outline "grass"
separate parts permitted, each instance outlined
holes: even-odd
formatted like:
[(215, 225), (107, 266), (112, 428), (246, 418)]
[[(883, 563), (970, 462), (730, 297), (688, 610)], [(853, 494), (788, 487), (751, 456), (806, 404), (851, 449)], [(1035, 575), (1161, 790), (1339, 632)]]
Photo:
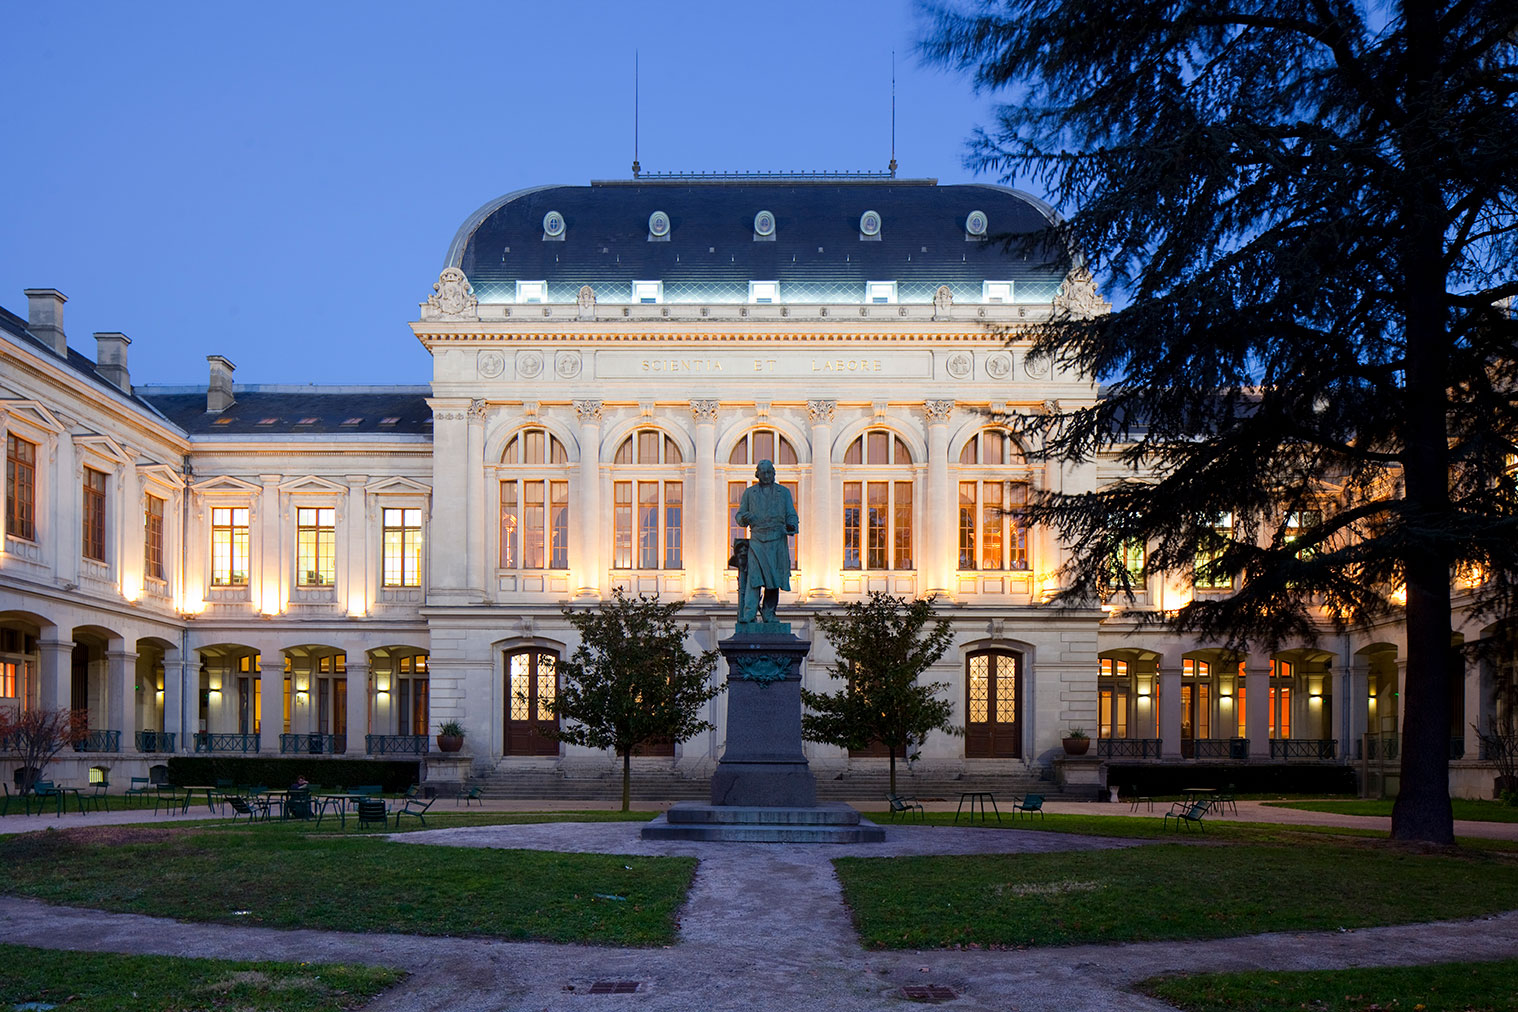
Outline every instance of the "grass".
[(1154, 978), (1140, 983), (1140, 990), (1188, 1012), (1294, 1012), (1305, 1008), (1320, 1012), (1367, 1012), (1372, 1009), (1435, 1012), (1498, 1012), (1518, 1008), (1518, 959), (1484, 963), (1461, 963), (1324, 971), (1223, 973)]
[[(1392, 800), (1358, 800), (1313, 800), (1268, 802), (1269, 806), (1345, 815), (1390, 817), (1393, 804)], [(1497, 801), (1465, 799), (1452, 799), (1453, 817), (1457, 820), (1509, 823), (1518, 823), (1518, 806), (1510, 805)]]
[(171, 1012), (189, 1008), (249, 1012), (335, 1012), (360, 1008), (406, 975), (398, 970), (350, 965), (239, 961), (48, 950), (0, 944), (0, 1008), (34, 1001), (67, 1008), (73, 1012)]
[(1463, 917), (1509, 909), (1518, 893), (1518, 860), (1509, 852), (1423, 854), (1364, 841), (1299, 834), (1296, 842), (1184, 843), (1087, 852), (956, 857), (844, 858), (834, 862), (863, 943), (878, 948), (973, 946), (996, 947), (1228, 937), (1267, 931), (1334, 929)]
[(108, 826), (46, 831), (0, 837), (0, 863), (7, 869), (0, 890), (54, 903), (199, 921), (367, 932), (391, 932), (631, 946), (667, 945), (675, 938), (676, 918), (694, 873), (695, 859), (428, 846), (388, 841), (377, 835), (308, 832), (303, 824), (203, 826)]

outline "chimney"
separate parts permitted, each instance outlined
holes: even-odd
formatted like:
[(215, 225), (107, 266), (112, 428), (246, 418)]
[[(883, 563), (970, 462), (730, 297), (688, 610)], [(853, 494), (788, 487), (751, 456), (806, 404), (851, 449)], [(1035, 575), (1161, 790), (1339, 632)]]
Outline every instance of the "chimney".
[(234, 364), (222, 356), (211, 355), (206, 357), (210, 367), (210, 375), (207, 399), (207, 412), (212, 413), (219, 413), (234, 403), (233, 378)]
[(127, 394), (131, 395), (132, 389), (129, 377), (127, 347), (131, 342), (127, 336), (118, 332), (96, 332), (94, 336), (97, 344), (96, 371), (98, 375)]
[(67, 358), (67, 345), (63, 325), (63, 305), (68, 298), (55, 289), (25, 289), (24, 293), (28, 299), (28, 328), (33, 335), (46, 344), (60, 357)]

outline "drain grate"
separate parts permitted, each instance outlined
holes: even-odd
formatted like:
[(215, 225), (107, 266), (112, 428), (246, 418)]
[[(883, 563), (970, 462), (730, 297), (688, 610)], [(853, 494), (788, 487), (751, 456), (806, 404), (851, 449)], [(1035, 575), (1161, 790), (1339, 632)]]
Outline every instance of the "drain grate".
[(591, 984), (589, 994), (627, 994), (636, 993), (640, 990), (641, 982), (637, 981), (598, 981)]
[(952, 988), (940, 985), (910, 985), (900, 988), (902, 997), (911, 1001), (930, 1004), (938, 1004), (956, 999), (958, 995)]

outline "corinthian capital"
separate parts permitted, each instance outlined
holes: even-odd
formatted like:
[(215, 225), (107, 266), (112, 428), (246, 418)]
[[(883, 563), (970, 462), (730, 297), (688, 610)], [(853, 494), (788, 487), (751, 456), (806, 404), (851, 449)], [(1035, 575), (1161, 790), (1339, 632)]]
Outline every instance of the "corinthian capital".
[(807, 402), (807, 409), (812, 424), (831, 424), (836, 406), (836, 400), (830, 399), (812, 399)]
[(598, 399), (578, 399), (573, 401), (573, 407), (581, 424), (589, 422), (599, 423), (601, 419), (602, 401)]
[(925, 402), (925, 409), (928, 421), (932, 423), (945, 423), (950, 420), (955, 404), (954, 400), (930, 400)]
[(717, 399), (692, 399), (689, 403), (694, 420), (698, 423), (715, 423), (720, 403)]

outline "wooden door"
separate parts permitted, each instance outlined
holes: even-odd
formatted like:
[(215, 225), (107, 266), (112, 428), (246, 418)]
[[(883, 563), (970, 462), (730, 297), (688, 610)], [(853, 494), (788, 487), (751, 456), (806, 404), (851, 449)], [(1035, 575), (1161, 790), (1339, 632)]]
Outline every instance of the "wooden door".
[(539, 732), (544, 729), (557, 729), (558, 721), (549, 708), (557, 694), (556, 655), (536, 650), (524, 650), (506, 654), (505, 754), (524, 756), (558, 756), (559, 742)]
[(966, 682), (966, 756), (973, 758), (1021, 758), (1020, 714), (1021, 708), (1022, 656), (1008, 651), (987, 651), (970, 655), (967, 659)]

